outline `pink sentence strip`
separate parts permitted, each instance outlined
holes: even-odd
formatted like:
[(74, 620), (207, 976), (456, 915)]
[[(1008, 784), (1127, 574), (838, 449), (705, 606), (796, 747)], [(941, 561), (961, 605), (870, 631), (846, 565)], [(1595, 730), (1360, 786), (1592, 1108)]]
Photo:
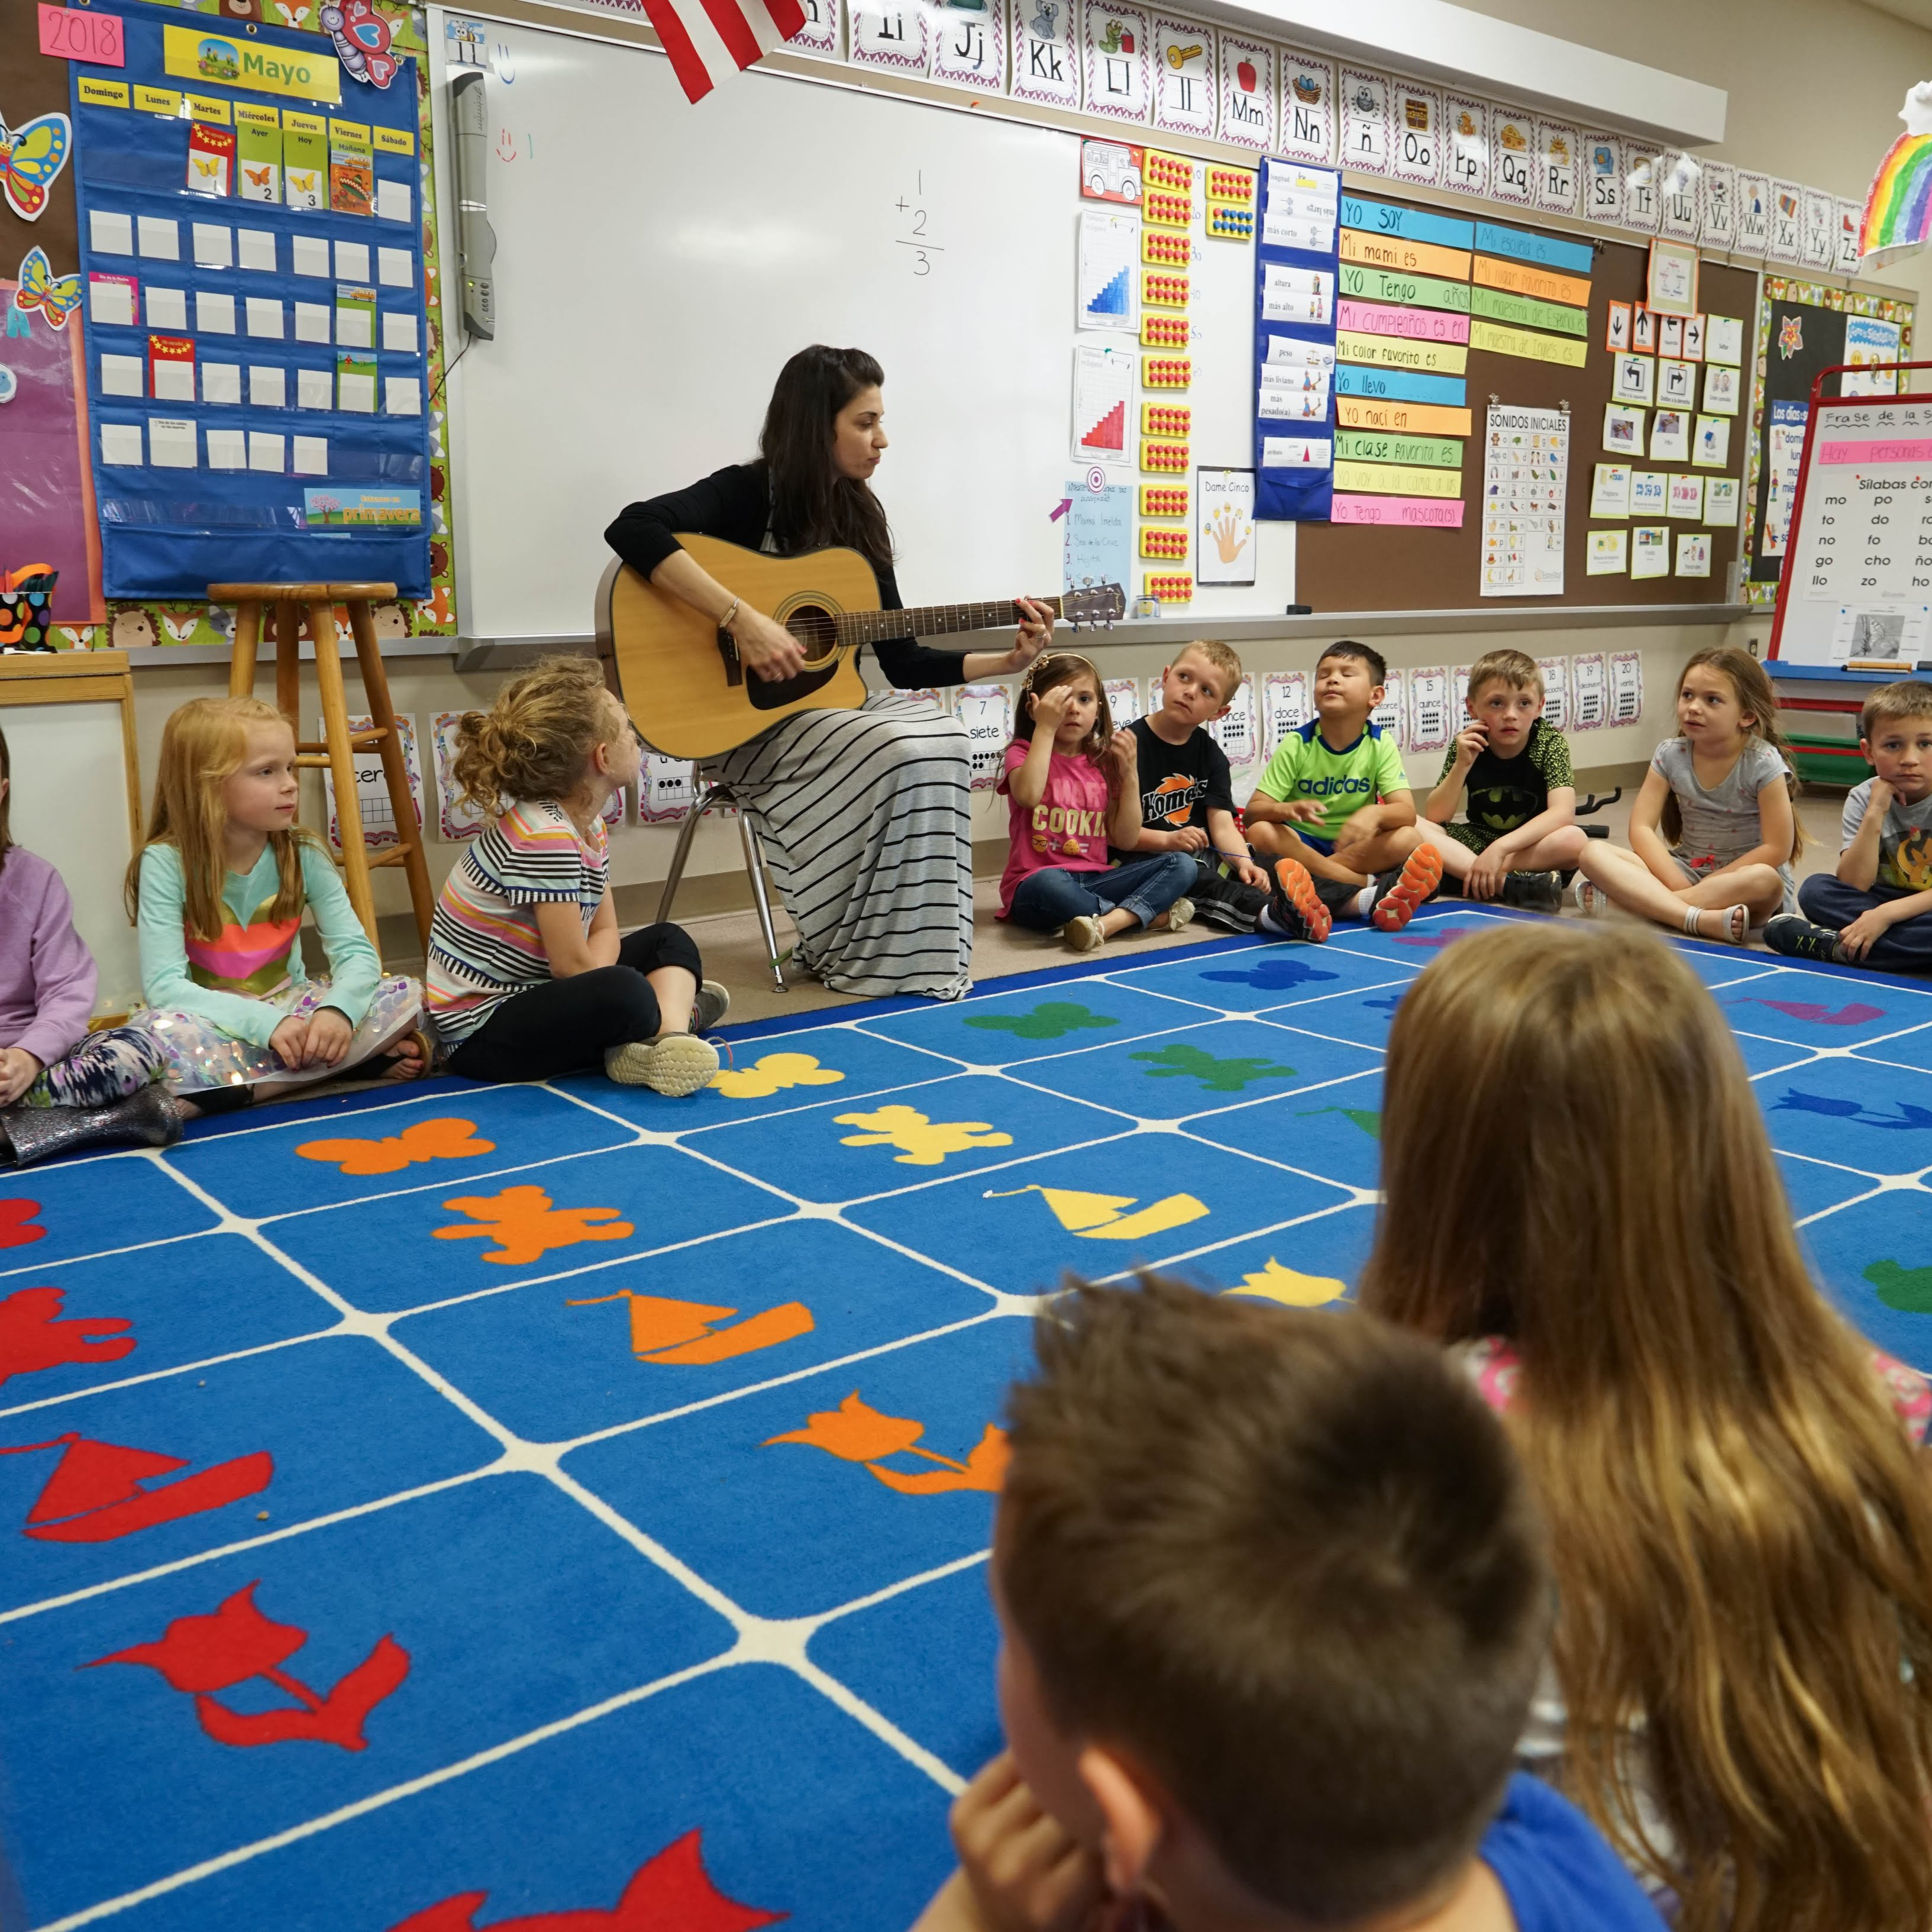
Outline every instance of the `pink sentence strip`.
[(1822, 466), (1892, 462), (1932, 462), (1932, 439), (1887, 442), (1842, 441), (1822, 442), (1819, 446), (1819, 461)]
[(1333, 497), (1330, 520), (1336, 524), (1377, 524), (1460, 528), (1463, 522), (1464, 505), (1462, 501), (1386, 496), (1351, 495), (1337, 493)]
[(1442, 311), (1383, 306), (1344, 298), (1337, 303), (1336, 326), (1342, 330), (1444, 343), (1468, 343), (1471, 318), (1466, 315)]

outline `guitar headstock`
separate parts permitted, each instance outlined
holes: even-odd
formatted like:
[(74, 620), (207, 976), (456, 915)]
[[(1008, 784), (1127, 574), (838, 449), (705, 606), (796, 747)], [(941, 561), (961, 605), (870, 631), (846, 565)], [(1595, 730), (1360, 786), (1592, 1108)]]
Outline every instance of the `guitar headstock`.
[(1097, 585), (1089, 584), (1065, 592), (1061, 600), (1063, 618), (1075, 629), (1098, 626), (1111, 626), (1114, 621), (1125, 616), (1127, 600), (1123, 587), (1115, 583)]

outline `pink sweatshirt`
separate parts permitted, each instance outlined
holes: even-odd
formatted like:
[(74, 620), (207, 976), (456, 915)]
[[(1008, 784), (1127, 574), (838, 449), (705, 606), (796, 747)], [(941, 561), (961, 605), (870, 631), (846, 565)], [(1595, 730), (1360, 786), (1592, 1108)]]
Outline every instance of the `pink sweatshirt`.
[(0, 1047), (20, 1047), (48, 1065), (62, 1058), (86, 1037), (94, 1001), (97, 980), (95, 962), (74, 926), (70, 898), (58, 872), (50, 862), (16, 844), (0, 860)]

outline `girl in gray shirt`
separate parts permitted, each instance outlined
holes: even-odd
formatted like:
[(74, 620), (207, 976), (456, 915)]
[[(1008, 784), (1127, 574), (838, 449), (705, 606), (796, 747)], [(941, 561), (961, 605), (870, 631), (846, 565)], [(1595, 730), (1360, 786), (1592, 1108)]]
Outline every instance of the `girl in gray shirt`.
[(1800, 837), (1792, 800), (1796, 786), (1776, 724), (1776, 696), (1761, 664), (1744, 650), (1726, 646), (1699, 652), (1685, 667), (1676, 698), (1678, 735), (1658, 746), (1632, 812), (1628, 850), (1594, 841), (1586, 846), (1576, 888), (1577, 904), (1588, 914), (1612, 903), (1691, 936), (1743, 944), (1749, 928), (1796, 904), (1792, 865)]

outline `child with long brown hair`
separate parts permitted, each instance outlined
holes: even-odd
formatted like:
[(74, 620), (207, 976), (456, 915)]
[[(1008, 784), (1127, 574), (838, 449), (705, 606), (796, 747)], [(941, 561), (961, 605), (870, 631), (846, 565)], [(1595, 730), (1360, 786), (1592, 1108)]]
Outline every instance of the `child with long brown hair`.
[(1001, 880), (999, 916), (1037, 932), (1062, 930), (1072, 950), (1092, 951), (1120, 932), (1137, 928), (1180, 930), (1191, 921), (1194, 905), (1184, 895), (1195, 880), (1196, 866), (1190, 851), (1165, 852), (1109, 868), (1109, 848), (1132, 849), (1143, 825), (1136, 740), (1132, 732), (1115, 732), (1099, 674), (1088, 659), (1073, 652), (1056, 652), (1035, 662), (1022, 680), (1016, 724), (998, 788), (1009, 796), (1010, 856)]
[[(418, 1028), (422, 993), (414, 979), (384, 974), (322, 842), (296, 824), (298, 771), (294, 730), (280, 712), (246, 696), (194, 699), (173, 712), (164, 727), (146, 840), (128, 868), (124, 887), (129, 917), (136, 924), (146, 1010), (135, 1018), (159, 1040), (168, 1060), (168, 1083), (189, 1115), (230, 1110), (380, 1058), (389, 1078), (413, 1078), (426, 1070), (429, 1048)], [(329, 963), (328, 979), (309, 980), (298, 936), (305, 913), (312, 916)]]
[[(1654, 1889), (1675, 1893), (1682, 1932), (1891, 1932), (1932, 1923), (1932, 1498), (1918, 1451), (1932, 1413), (1926, 1382), (1859, 1339), (1825, 1303), (1808, 1276), (1763, 1124), (1730, 1029), (1688, 964), (1648, 934), (1547, 923), (1467, 938), (1429, 968), (1403, 1000), (1389, 1039), (1381, 1141), (1384, 1204), (1360, 1292), (1364, 1308), (1454, 1348), (1509, 1424), (1541, 1498), (1561, 1608), (1552, 1670), (1520, 1751), (1581, 1804)], [(1508, 1163), (1510, 1211), (1497, 1211), (1498, 1162)]]
[(1654, 920), (1672, 931), (1742, 945), (1750, 928), (1797, 904), (1792, 862), (1803, 844), (1793, 806), (1798, 785), (1788, 761), (1790, 748), (1777, 727), (1777, 696), (1761, 663), (1742, 648), (1711, 646), (1692, 656), (1681, 677), (1676, 702), (1679, 734), (1658, 746), (1630, 815), (1628, 850), (1597, 840), (1586, 843), (1579, 860), (1576, 903), (1587, 914), (1611, 904)]
[(641, 748), (624, 709), (604, 687), (596, 662), (585, 657), (550, 657), (506, 683), (488, 712), (467, 712), (459, 722), (454, 775), (464, 796), (492, 818), (448, 876), (434, 917), (428, 963), (428, 1006), (458, 1076), (491, 1082), (542, 1079), (600, 1066), (611, 1080), (680, 1097), (702, 1088), (718, 1070), (717, 1051), (701, 1036), (729, 1007), (726, 989), (704, 978), (698, 946), (680, 927), (660, 922), (620, 937), (608, 878), (608, 843), (603, 814), (614, 798), (639, 778)]
[(86, 1144), (127, 1139), (162, 1146), (179, 1137), (180, 1126), (160, 1082), (165, 1066), (158, 1041), (139, 1028), (89, 1029), (98, 980), (94, 959), (74, 926), (71, 903), (60, 874), (50, 862), (14, 842), (9, 822), (13, 773), (8, 741), (0, 732), (0, 1158), (21, 1166)]

